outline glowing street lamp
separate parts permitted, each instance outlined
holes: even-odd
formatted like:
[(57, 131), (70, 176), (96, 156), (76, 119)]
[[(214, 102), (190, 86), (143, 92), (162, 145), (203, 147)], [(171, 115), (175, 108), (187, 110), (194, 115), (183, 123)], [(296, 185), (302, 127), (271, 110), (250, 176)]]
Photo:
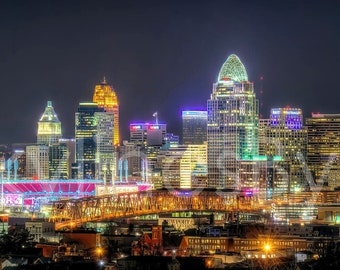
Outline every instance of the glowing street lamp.
[(101, 259), (103, 251), (101, 247), (97, 247), (96, 252), (97, 252), (98, 260), (99, 262)]
[(266, 252), (266, 253), (270, 252), (271, 248), (271, 245), (267, 243), (266, 245), (265, 243), (264, 249)]
[(263, 256), (264, 260), (264, 266), (266, 270), (269, 269), (269, 263), (270, 263), (268, 255), (269, 253), (272, 249), (272, 247), (270, 243), (266, 243), (263, 248), (265, 252), (265, 255)]

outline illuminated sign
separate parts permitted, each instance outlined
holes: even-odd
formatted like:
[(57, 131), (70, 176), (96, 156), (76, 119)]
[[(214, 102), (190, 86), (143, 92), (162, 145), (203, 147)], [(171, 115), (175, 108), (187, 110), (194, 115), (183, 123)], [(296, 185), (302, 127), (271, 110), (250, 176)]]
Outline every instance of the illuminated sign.
[(272, 109), (271, 112), (271, 114), (275, 115), (280, 114), (281, 114), (281, 110), (279, 109)]
[(301, 115), (301, 111), (297, 110), (287, 110), (283, 112), (286, 114), (289, 115)]
[(7, 206), (22, 206), (23, 204), (23, 196), (20, 194), (4, 194), (4, 205)]
[(207, 115), (207, 111), (182, 111), (182, 115), (185, 116), (205, 116)]
[(158, 130), (161, 128), (157, 125), (150, 125), (149, 128), (151, 130)]
[(130, 129), (133, 130), (140, 130), (141, 128), (141, 126), (139, 125), (134, 125), (130, 126)]
[(181, 196), (188, 197), (192, 196), (192, 191), (175, 191), (172, 193), (176, 196)]

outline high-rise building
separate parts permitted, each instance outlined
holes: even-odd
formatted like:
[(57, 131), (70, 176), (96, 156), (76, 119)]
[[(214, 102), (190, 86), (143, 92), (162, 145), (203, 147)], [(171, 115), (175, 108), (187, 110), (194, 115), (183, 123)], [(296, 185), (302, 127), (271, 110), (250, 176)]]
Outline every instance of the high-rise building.
[(49, 179), (49, 147), (46, 145), (30, 145), (26, 147), (26, 176), (30, 178), (36, 179), (40, 179), (44, 180)]
[(131, 123), (130, 126), (130, 142), (135, 142), (140, 146), (161, 146), (165, 143), (166, 131), (166, 124), (154, 124), (146, 123), (142, 122), (144, 123)]
[(96, 172), (97, 178), (104, 179), (104, 181), (112, 178), (111, 174), (115, 172), (116, 163), (114, 159), (114, 147), (112, 134), (114, 129), (114, 113), (109, 111), (110, 112), (96, 112), (95, 115), (98, 120), (97, 124), (96, 147), (97, 145), (96, 154), (96, 165), (97, 163)]
[(216, 82), (213, 86), (213, 91), (210, 98), (207, 102), (207, 120), (208, 164), (208, 187), (215, 188), (239, 188), (238, 160), (247, 159), (258, 155), (258, 101), (254, 92), (254, 87), (253, 83), (248, 81), (248, 76), (245, 67), (237, 56), (233, 54), (231, 54), (221, 68)]
[[(137, 167), (133, 168), (136, 175), (140, 175), (142, 179), (146, 179), (149, 181), (153, 182), (156, 177), (158, 180), (161, 172), (161, 165), (159, 161), (159, 154), (161, 150), (165, 145), (167, 140), (166, 124), (158, 123), (157, 119), (155, 124), (147, 123), (143, 122), (130, 124), (130, 142), (135, 144), (137, 150), (140, 154), (141, 159), (138, 163), (134, 162), (134, 164), (139, 164), (140, 168), (140, 174), (136, 171)], [(125, 165), (130, 167), (130, 163)]]
[(98, 118), (96, 113), (100, 112), (104, 112), (104, 109), (98, 107), (97, 103), (80, 103), (77, 111), (75, 115), (75, 128), (76, 150), (76, 162), (78, 165), (78, 172), (79, 178), (84, 179), (95, 179), (96, 175), (96, 160), (97, 144), (96, 140), (98, 124)]
[(307, 160), (308, 166), (316, 185), (320, 187), (324, 186), (329, 188), (340, 187), (340, 114), (328, 114), (312, 113), (312, 117), (306, 118), (306, 126), (308, 131), (307, 148)]
[(37, 142), (39, 144), (51, 145), (59, 142), (59, 140), (62, 136), (61, 122), (60, 122), (56, 113), (55, 112), (51, 101), (47, 101), (47, 105), (44, 112), (41, 117), (38, 123)]
[(207, 146), (205, 142), (204, 144), (194, 145), (180, 145), (176, 147), (171, 147), (166, 151), (162, 160), (162, 170), (163, 182), (162, 186), (165, 188), (207, 188)]
[(107, 84), (105, 77), (104, 77), (103, 81), (95, 86), (93, 98), (93, 102), (97, 103), (99, 108), (103, 108), (107, 112), (112, 112), (114, 117), (113, 131), (113, 135), (114, 145), (116, 146), (120, 145), (119, 119), (119, 106), (118, 99), (116, 93), (113, 88), (113, 87)]
[(13, 178), (16, 179), (22, 179), (27, 176), (26, 171), (26, 147), (31, 144), (21, 143), (14, 143), (16, 144), (12, 144), (12, 153), (13, 151), (12, 158), (13, 158), (17, 160), (18, 164), (17, 170), (16, 171), (14, 167)]
[(179, 136), (172, 133), (166, 133), (164, 141), (165, 143), (162, 148), (165, 149), (167, 149), (171, 147), (175, 147), (179, 145)]
[(75, 130), (76, 144), (76, 162), (78, 165), (79, 178), (90, 179), (102, 179), (106, 180), (108, 175), (112, 175), (112, 171), (115, 171), (114, 156), (113, 135), (112, 137), (114, 126), (114, 112), (105, 112), (103, 108), (98, 107), (97, 103), (80, 103), (76, 115), (76, 126)]
[(284, 161), (280, 156), (254, 156), (250, 159), (244, 160), (240, 160), (238, 164), (240, 187), (246, 194), (246, 196), (253, 196), (262, 201), (265, 200), (269, 200), (279, 196), (282, 197), (283, 193), (287, 193), (288, 189), (289, 169), (289, 163)]
[(302, 109), (286, 107), (284, 108), (275, 108), (271, 109), (270, 119), (261, 119), (259, 123), (259, 151), (260, 155), (271, 157), (276, 156), (280, 156), (283, 160), (289, 164), (289, 170), (285, 173), (289, 176), (287, 185), (289, 191), (292, 191), (305, 188), (308, 184), (305, 173), (306, 164), (307, 138), (307, 130), (303, 126), (303, 120)]
[(49, 179), (69, 179), (69, 162), (68, 164), (69, 156), (69, 152), (67, 147), (65, 143), (61, 143), (57, 144), (54, 144), (50, 146), (49, 147)]
[(182, 111), (182, 128), (183, 144), (187, 145), (192, 144), (203, 144), (207, 139), (207, 111)]
[(59, 140), (60, 145), (61, 144), (63, 144), (66, 146), (67, 150), (67, 172), (68, 178), (72, 178), (72, 164), (75, 164), (75, 150), (76, 140), (73, 138), (63, 138)]

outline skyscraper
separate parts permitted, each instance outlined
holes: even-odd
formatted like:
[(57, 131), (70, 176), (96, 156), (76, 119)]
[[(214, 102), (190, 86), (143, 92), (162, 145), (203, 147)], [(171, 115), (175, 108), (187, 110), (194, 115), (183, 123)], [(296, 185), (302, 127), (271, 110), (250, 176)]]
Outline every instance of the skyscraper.
[(307, 150), (307, 162), (310, 170), (315, 182), (319, 187), (323, 186), (327, 186), (331, 188), (338, 187), (340, 186), (340, 114), (322, 114), (318, 113), (316, 114), (312, 113), (312, 117), (306, 118), (306, 126), (308, 131)]
[(51, 145), (59, 142), (59, 140), (62, 136), (61, 122), (59, 120), (57, 114), (56, 114), (52, 105), (52, 101), (47, 101), (47, 105), (44, 112), (41, 117), (38, 123), (37, 140), (37, 144)]
[(80, 103), (77, 111), (75, 115), (76, 119), (75, 135), (76, 139), (76, 162), (78, 165), (79, 173), (79, 177), (86, 179), (106, 179), (107, 174), (111, 174), (115, 168), (114, 159), (113, 132), (114, 112), (105, 112), (103, 108), (98, 107), (97, 103)]
[(56, 144), (49, 146), (49, 179), (68, 179), (69, 177), (69, 151), (65, 143), (58, 143), (60, 144)]
[(205, 111), (182, 111), (182, 128), (183, 144), (187, 145), (192, 144), (203, 144), (207, 139), (207, 112)]
[(30, 178), (36, 179), (40, 179), (45, 180), (49, 179), (49, 147), (46, 145), (30, 145), (26, 147), (26, 176)]
[(77, 111), (75, 115), (75, 127), (76, 149), (76, 161), (78, 164), (79, 173), (79, 177), (85, 179), (90, 178), (94, 179), (96, 174), (96, 156), (97, 148), (96, 139), (97, 131), (98, 119), (96, 115), (97, 112), (102, 112), (105, 110), (102, 108), (98, 108), (98, 105), (95, 103), (80, 103)]
[(113, 112), (114, 116), (114, 128), (113, 135), (114, 145), (116, 146), (120, 145), (119, 119), (119, 106), (118, 99), (116, 93), (113, 88), (113, 87), (107, 84), (105, 77), (104, 77), (103, 81), (95, 86), (93, 98), (93, 102), (97, 103), (99, 108), (103, 108), (107, 112)]
[(307, 131), (303, 126), (303, 120), (302, 109), (286, 107), (284, 108), (275, 108), (271, 109), (270, 119), (261, 119), (259, 126), (259, 151), (261, 155), (265, 155), (269, 157), (279, 156), (289, 164), (289, 171), (286, 172), (289, 176), (289, 183), (287, 183), (288, 189), (293, 192), (296, 189), (304, 188), (308, 183), (306, 179), (304, 171), (306, 163), (305, 156), (306, 158), (307, 142)]
[(153, 124), (142, 122), (140, 123), (131, 123), (130, 126), (130, 141), (135, 143), (140, 146), (161, 146), (165, 143), (166, 129), (167, 124)]
[(114, 159), (115, 155), (114, 149), (113, 138), (112, 136), (114, 128), (114, 112), (96, 112), (95, 115), (97, 117), (97, 121), (96, 150), (96, 174), (98, 178), (102, 179), (107, 180), (109, 175), (111, 175), (110, 179), (113, 178), (111, 174), (116, 172), (116, 163)]
[(171, 147), (166, 151), (162, 160), (162, 170), (163, 182), (162, 184), (164, 188), (206, 188), (207, 172), (207, 152), (206, 143), (198, 145), (183, 145), (175, 147)]
[(207, 120), (208, 164), (208, 186), (214, 188), (239, 188), (238, 171), (238, 160), (247, 159), (258, 155), (258, 101), (254, 92), (254, 87), (253, 83), (248, 81), (248, 77), (245, 67), (237, 56), (233, 54), (231, 54), (221, 68), (216, 82), (213, 86), (213, 91), (210, 98), (207, 102)]

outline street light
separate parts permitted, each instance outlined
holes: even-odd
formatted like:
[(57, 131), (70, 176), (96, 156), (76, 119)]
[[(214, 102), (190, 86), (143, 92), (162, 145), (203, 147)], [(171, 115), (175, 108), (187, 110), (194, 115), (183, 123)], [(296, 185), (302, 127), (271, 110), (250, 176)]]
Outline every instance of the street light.
[(265, 268), (265, 269), (269, 269), (269, 260), (268, 255), (272, 248), (270, 244), (268, 243), (266, 243), (263, 248), (265, 252), (264, 264)]
[(266, 245), (265, 243), (264, 249), (266, 252), (267, 254), (271, 249), (271, 245), (267, 243)]
[(96, 251), (98, 256), (98, 261), (101, 261), (102, 253), (103, 252), (101, 247), (97, 247)]

